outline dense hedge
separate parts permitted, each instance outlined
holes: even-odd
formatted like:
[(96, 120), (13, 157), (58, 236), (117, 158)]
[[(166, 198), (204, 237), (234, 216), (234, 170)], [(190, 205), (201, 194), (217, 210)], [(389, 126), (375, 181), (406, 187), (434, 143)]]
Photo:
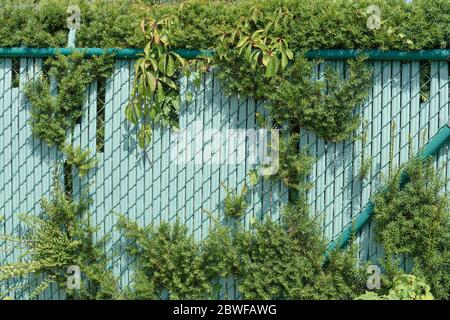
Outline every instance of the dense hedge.
[[(82, 14), (81, 27), (77, 35), (77, 45), (81, 47), (144, 47), (146, 42), (139, 27), (139, 22), (145, 15), (161, 18), (171, 14), (179, 17), (171, 40), (173, 47), (204, 49), (215, 47), (217, 36), (231, 30), (241, 16), (250, 14), (252, 6), (260, 11), (257, 23), (263, 26), (275, 16), (277, 8), (282, 7), (290, 17), (287, 25), (278, 27), (279, 34), (283, 34), (293, 50), (325, 48), (371, 48), (413, 50), (429, 48), (448, 48), (450, 41), (450, 0), (414, 0), (411, 4), (401, 0), (260, 0), (222, 1), (193, 0), (181, 1), (183, 5), (175, 4), (153, 5), (151, 0), (120, 1), (108, 0), (44, 0), (40, 1), (26, 0), (2, 0), (0, 7), (0, 47), (64, 47), (67, 41), (66, 10), (69, 4), (79, 4)], [(381, 28), (377, 30), (368, 30), (366, 8), (370, 5), (378, 5), (381, 9)]]

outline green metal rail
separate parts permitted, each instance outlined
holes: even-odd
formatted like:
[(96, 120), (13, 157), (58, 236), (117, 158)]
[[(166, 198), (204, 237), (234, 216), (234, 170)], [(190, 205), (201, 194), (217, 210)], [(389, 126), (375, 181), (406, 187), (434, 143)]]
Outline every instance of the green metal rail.
[[(365, 208), (358, 215), (352, 222), (351, 225), (344, 229), (339, 237), (328, 245), (325, 254), (327, 258), (332, 251), (337, 248), (344, 248), (348, 245), (352, 235), (360, 231), (362, 228), (368, 221), (374, 213), (374, 201), (369, 201)], [(424, 160), (436, 154), (442, 146), (450, 140), (450, 122), (440, 130), (437, 135), (428, 142), (417, 156), (418, 159)], [(406, 182), (406, 179), (401, 179), (401, 183)]]
[[(328, 50), (312, 50), (306, 52), (306, 56), (312, 59), (316, 58), (329, 59), (345, 59), (354, 58), (360, 55), (366, 55), (369, 59), (378, 60), (449, 60), (450, 54), (450, 49), (432, 50), (408, 51), (398, 51), (390, 50), (386, 51), (380, 50), (363, 50), (341, 49), (332, 49)], [(118, 49), (86, 48), (0, 48), (0, 57), (31, 57), (40, 58), (53, 56), (59, 53), (64, 55), (68, 55), (75, 51), (84, 51), (87, 56), (110, 54), (114, 54), (116, 58), (127, 59), (136, 59), (143, 53), (143, 49), (133, 48)], [(173, 51), (188, 59), (192, 58), (209, 57), (214, 56), (214, 50), (173, 49)]]

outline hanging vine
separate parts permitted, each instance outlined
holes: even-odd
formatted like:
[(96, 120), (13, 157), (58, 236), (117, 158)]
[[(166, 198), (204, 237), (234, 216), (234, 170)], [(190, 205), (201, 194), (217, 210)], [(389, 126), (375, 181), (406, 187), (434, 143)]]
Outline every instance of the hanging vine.
[(138, 127), (137, 139), (140, 147), (144, 148), (151, 140), (152, 127), (154, 123), (160, 123), (166, 125), (178, 127), (178, 114), (180, 107), (180, 101), (179, 86), (177, 80), (181, 72), (186, 73), (187, 62), (179, 55), (170, 50), (170, 29), (174, 22), (171, 18), (167, 18), (157, 21), (149, 18), (141, 21), (141, 29), (148, 42), (144, 49), (144, 55), (136, 61), (135, 65), (134, 82), (130, 102), (126, 110), (126, 117), (130, 122)]
[[(86, 58), (84, 52), (75, 52), (69, 56), (59, 54), (54, 58), (49, 58), (45, 63), (48, 70), (48, 75), (42, 75), (40, 79), (28, 82), (25, 86), (24, 92), (31, 104), (31, 117), (30, 122), (32, 133), (50, 146), (56, 146), (59, 150), (63, 149), (68, 133), (73, 130), (76, 124), (80, 123), (85, 99), (85, 93), (89, 84), (102, 77), (105, 78), (111, 73), (113, 65), (112, 57), (108, 56), (97, 56), (90, 58)], [(57, 85), (54, 88), (52, 82)]]

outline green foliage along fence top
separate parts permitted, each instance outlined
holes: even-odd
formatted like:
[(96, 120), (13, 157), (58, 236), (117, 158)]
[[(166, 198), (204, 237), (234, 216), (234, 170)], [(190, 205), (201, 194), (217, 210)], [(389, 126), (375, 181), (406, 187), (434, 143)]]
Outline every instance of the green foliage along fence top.
[[(285, 34), (287, 40), (293, 50), (334, 48), (343, 49), (362, 49), (377, 48), (385, 50), (411, 50), (449, 48), (450, 31), (448, 17), (450, 8), (448, 0), (415, 0), (409, 3), (403, 0), (340, 0), (336, 1), (322, 0), (242, 0), (238, 1), (218, 0), (213, 1), (199, 0), (180, 1), (183, 6), (169, 4), (165, 5), (154, 5), (155, 1), (141, 0), (116, 1), (106, 0), (89, 1), (83, 0), (42, 0), (37, 3), (30, 0), (2, 0), (0, 14), (0, 47), (66, 47), (68, 31), (66, 23), (68, 5), (78, 4), (81, 10), (81, 26), (77, 33), (77, 45), (81, 47), (122, 48), (144, 48), (147, 43), (139, 28), (139, 23), (145, 16), (151, 16), (157, 20), (169, 16), (175, 16), (178, 20), (173, 34), (172, 45), (177, 48), (204, 49), (214, 48), (217, 43), (217, 37), (235, 26), (241, 16), (248, 16), (256, 9), (261, 13), (257, 16), (259, 25), (264, 25), (276, 16), (278, 7), (290, 13), (287, 31), (281, 27), (275, 31), (280, 34)], [(366, 9), (371, 5), (377, 5), (381, 11), (381, 28), (377, 30), (368, 30), (367, 21), (370, 16)]]

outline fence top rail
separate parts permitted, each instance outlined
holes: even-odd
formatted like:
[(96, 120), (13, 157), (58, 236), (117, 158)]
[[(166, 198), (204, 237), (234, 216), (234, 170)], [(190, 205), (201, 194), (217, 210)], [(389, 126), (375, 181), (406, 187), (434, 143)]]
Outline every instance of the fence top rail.
[[(370, 50), (336, 49), (328, 49), (326, 50), (311, 50), (306, 52), (307, 58), (313, 59), (317, 58), (330, 60), (354, 58), (361, 55), (366, 55), (369, 59), (376, 60), (449, 60), (450, 56), (450, 49), (437, 49), (414, 51), (403, 51), (389, 50), (385, 51), (376, 49)], [(58, 54), (68, 55), (75, 51), (83, 51), (89, 56), (109, 54), (113, 54), (116, 58), (123, 59), (138, 59), (143, 52), (143, 49), (137, 48), (114, 49), (112, 48), (107, 49), (97, 48), (30, 48), (21, 47), (17, 48), (0, 48), (0, 57), (18, 57), (41, 58), (49, 57)], [(188, 59), (192, 58), (209, 57), (214, 56), (214, 50), (173, 49), (173, 51)]]

